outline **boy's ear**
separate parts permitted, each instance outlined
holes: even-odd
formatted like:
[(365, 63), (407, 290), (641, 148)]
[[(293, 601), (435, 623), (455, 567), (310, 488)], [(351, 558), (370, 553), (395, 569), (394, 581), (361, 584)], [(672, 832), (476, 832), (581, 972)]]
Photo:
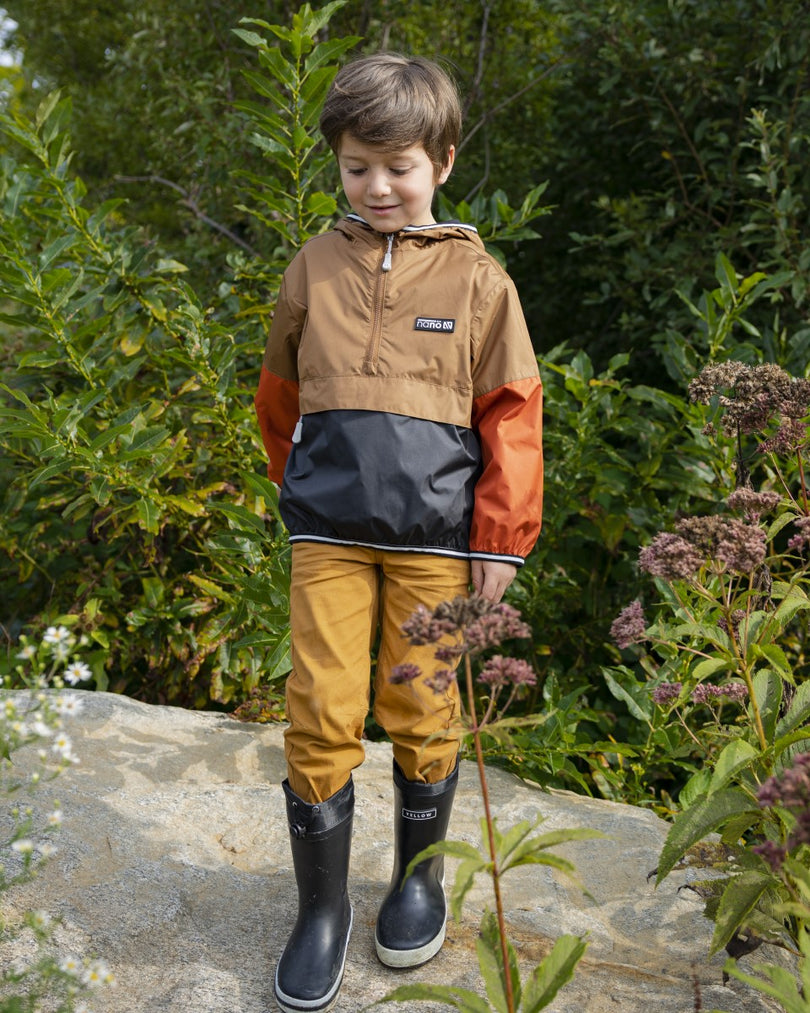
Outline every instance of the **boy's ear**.
[(454, 163), (455, 155), (455, 146), (451, 145), (448, 151), (447, 158), (444, 165), (439, 172), (436, 181), (437, 186), (442, 184), (446, 181), (450, 174)]

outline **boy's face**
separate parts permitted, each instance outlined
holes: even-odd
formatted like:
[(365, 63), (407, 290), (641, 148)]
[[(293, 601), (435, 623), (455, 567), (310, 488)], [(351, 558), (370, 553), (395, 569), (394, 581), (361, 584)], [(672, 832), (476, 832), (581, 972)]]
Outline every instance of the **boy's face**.
[(338, 152), (338, 160), (344, 192), (352, 210), (363, 218), (377, 231), (385, 233), (395, 232), (408, 225), (426, 225), (434, 222), (431, 206), (435, 188), (449, 177), (456, 151), (451, 148), (446, 164), (438, 174), (421, 143), (396, 151), (383, 151), (378, 147), (364, 144), (347, 132), (342, 136)]

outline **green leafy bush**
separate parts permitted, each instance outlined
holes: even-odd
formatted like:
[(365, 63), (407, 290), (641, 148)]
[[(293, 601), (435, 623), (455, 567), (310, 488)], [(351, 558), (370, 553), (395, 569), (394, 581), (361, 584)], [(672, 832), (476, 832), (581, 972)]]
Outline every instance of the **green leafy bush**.
[[(337, 201), (324, 191), (332, 182), (331, 156), (315, 133), (322, 98), (337, 68), (335, 61), (358, 41), (354, 36), (330, 39), (324, 29), (343, 1), (314, 10), (306, 3), (286, 27), (252, 19), (234, 31), (255, 52), (258, 68), (246, 74), (257, 101), (238, 101), (267, 172), (240, 174), (251, 202), (240, 208), (275, 236), (275, 252), (261, 260), (240, 249), (229, 257), (215, 292), (204, 295), (189, 285), (186, 266), (165, 255), (140, 231), (122, 226), (120, 202), (95, 204), (71, 170), (70, 103), (55, 93), (44, 100), (32, 122), (11, 110), (0, 115), (8, 152), (0, 162), (0, 321), (5, 339), (0, 359), (0, 463), (6, 480), (0, 494), (0, 590), (7, 604), (4, 621), (7, 641), (0, 672), (13, 669), (16, 638), (61, 623), (90, 641), (86, 655), (96, 686), (152, 701), (194, 706), (254, 704), (263, 681), (261, 716), (279, 715), (277, 684), (288, 670), (288, 544), (278, 515), (276, 490), (268, 480), (252, 403), (280, 276), (298, 245), (331, 225)], [(541, 185), (514, 210), (500, 193), (462, 208), (475, 216), (497, 211), (484, 236), (492, 245), (532, 235), (528, 223), (541, 214)]]

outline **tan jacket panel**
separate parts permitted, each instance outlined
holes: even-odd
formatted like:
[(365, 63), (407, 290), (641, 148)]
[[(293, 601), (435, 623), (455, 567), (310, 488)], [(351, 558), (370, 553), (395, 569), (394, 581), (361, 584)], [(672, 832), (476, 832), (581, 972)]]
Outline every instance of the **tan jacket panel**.
[(396, 234), (391, 240), (390, 272), (382, 269), (389, 240), (361, 223), (346, 218), (331, 232), (310, 240), (296, 256), (285, 275), (264, 362), (266, 369), (285, 380), (298, 380), (301, 414), (344, 408), (392, 412), (470, 428), (473, 400), (500, 385), (538, 375), (536, 360), (513, 282), (485, 250), (476, 232), (460, 226), (440, 225)]

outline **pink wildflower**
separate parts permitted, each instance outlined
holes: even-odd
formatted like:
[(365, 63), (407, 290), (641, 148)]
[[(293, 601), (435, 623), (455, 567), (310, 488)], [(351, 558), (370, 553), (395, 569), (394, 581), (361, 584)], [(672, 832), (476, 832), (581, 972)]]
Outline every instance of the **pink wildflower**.
[(478, 682), (494, 687), (502, 687), (508, 685), (536, 685), (537, 680), (534, 670), (530, 664), (524, 660), (497, 655), (487, 660), (478, 676)]
[(620, 649), (624, 649), (632, 644), (641, 642), (646, 639), (646, 622), (640, 600), (637, 599), (621, 611), (611, 625), (610, 634), (613, 640)]

